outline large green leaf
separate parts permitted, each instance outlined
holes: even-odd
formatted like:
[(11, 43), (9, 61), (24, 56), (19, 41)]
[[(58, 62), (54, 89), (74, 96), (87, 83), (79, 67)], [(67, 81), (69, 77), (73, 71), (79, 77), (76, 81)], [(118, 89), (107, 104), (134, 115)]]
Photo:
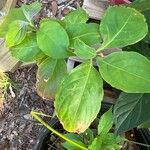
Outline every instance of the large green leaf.
[(74, 52), (79, 58), (84, 59), (91, 59), (95, 57), (96, 55), (96, 50), (93, 48), (87, 45), (82, 41), (80, 39), (76, 39), (74, 45), (75, 51)]
[(24, 40), (25, 36), (26, 36), (28, 23), (24, 21), (17, 20), (13, 22), (12, 22), (9, 27), (9, 29), (6, 35), (6, 43), (8, 47), (11, 47), (19, 44)]
[(106, 135), (112, 127), (113, 125), (113, 119), (112, 108), (109, 109), (109, 110), (102, 115), (100, 121), (99, 120), (98, 130), (98, 134), (101, 136)]
[(40, 96), (44, 97), (45, 98), (50, 99), (54, 98), (57, 89), (59, 84), (62, 79), (66, 74), (67, 73), (67, 69), (66, 64), (64, 60), (59, 60), (50, 58), (46, 58), (42, 63), (41, 62), (38, 68), (37, 77), (37, 90)]
[[(116, 127), (116, 132), (119, 133), (126, 131), (135, 127), (136, 127), (142, 123), (146, 121), (150, 118), (150, 114), (149, 110), (150, 106), (150, 94), (138, 94), (121, 93), (121, 94), (117, 100), (117, 101), (114, 107), (114, 120)], [(130, 84), (132, 84), (131, 82)], [(139, 85), (140, 87), (140, 84)]]
[(134, 3), (129, 4), (129, 7), (135, 8), (137, 10), (144, 14), (144, 15), (146, 19), (146, 21), (148, 25), (148, 31), (147, 35), (144, 39), (144, 41), (148, 42), (149, 44), (150, 42), (150, 1), (148, 0), (138, 0), (136, 1), (132, 2)]
[(135, 52), (116, 52), (111, 54), (106, 57), (102, 58), (98, 58), (97, 61), (98, 64), (100, 69), (100, 72), (104, 80), (106, 81), (114, 87), (118, 89), (120, 89), (126, 92), (133, 93), (149, 93), (150, 91), (150, 61), (145, 57)]
[(39, 48), (37, 44), (36, 37), (36, 35), (34, 34), (28, 34), (24, 40), (19, 45), (15, 46), (10, 49), (11, 55), (17, 59), (24, 62), (28, 62), (36, 60), (40, 58), (44, 55), (42, 51)]
[(35, 15), (37, 15), (37, 14), (41, 9), (41, 4), (40, 3), (36, 1), (36, 2), (33, 3), (29, 5), (25, 5), (25, 4), (21, 6), (23, 7), (21, 7), (24, 14), (29, 22), (32, 20)]
[(74, 24), (86, 23), (87, 19), (88, 21), (88, 16), (86, 12), (84, 12), (86, 11), (81, 8), (76, 9), (78, 10), (73, 11), (66, 16), (65, 17), (63, 21), (65, 22), (66, 26), (68, 26)]
[(100, 26), (100, 32), (102, 36), (103, 40), (102, 46), (100, 47), (99, 51), (104, 49), (107, 48), (111, 48), (122, 47), (133, 44), (139, 41), (144, 38), (147, 33), (148, 30), (146, 22), (144, 17), (141, 13), (136, 10), (132, 8), (120, 6), (112, 6), (114, 7), (109, 7), (103, 17)]
[(66, 58), (68, 55), (67, 51), (68, 49), (69, 44), (69, 40), (68, 36), (66, 32), (63, 28), (58, 22), (50, 20), (42, 22), (41, 22), (39, 31), (37, 33), (37, 41), (40, 48), (45, 54), (53, 58), (59, 59), (62, 58)]
[(100, 44), (101, 40), (99, 30), (99, 25), (94, 23), (87, 24), (85, 23), (81, 23), (79, 24), (74, 24), (69, 26), (66, 30), (68, 34), (71, 41), (69, 42), (71, 42), (71, 46), (75, 45), (74, 44), (74, 41), (77, 39), (79, 39), (83, 41), (85, 43), (90, 46), (96, 44)]
[(92, 62), (88, 62), (83, 64), (82, 64), (71, 71), (71, 73), (67, 76), (66, 77), (61, 84), (55, 98), (55, 107), (56, 113), (59, 119), (63, 125), (65, 130), (66, 130), (70, 132), (82, 133), (83, 132), (89, 127), (91, 123), (96, 117), (99, 111), (101, 106), (101, 102), (103, 98), (103, 82), (101, 77), (97, 70), (92, 66)]
[(0, 37), (5, 37), (6, 34), (8, 30), (9, 26), (13, 21), (18, 20), (27, 21), (27, 20), (22, 11), (21, 8), (12, 8), (14, 9), (10, 10), (9, 14), (3, 18), (3, 19), (0, 24)]

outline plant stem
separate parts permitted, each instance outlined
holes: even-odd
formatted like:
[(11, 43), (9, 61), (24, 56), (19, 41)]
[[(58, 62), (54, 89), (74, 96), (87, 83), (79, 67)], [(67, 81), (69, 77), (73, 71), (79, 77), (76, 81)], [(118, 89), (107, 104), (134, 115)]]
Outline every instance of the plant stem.
[(124, 141), (138, 145), (145, 146), (146, 147), (150, 147), (150, 145), (145, 144), (133, 141), (127, 140), (129, 139), (124, 139)]
[(46, 114), (39, 112), (41, 113), (32, 111), (31, 114), (35, 114), (36, 116), (39, 115), (50, 118), (53, 116), (47, 115)]
[(81, 149), (84, 150), (89, 150), (85, 147), (84, 147), (73, 141), (68, 138), (54, 129), (47, 124), (47, 123), (42, 120), (42, 118), (41, 118), (36, 114), (41, 114), (39, 113), (38, 113), (31, 111), (31, 115), (42, 124), (48, 129), (55, 134), (66, 141)]
[(96, 53), (98, 54), (102, 52), (102, 49), (103, 51), (105, 47), (101, 47), (97, 49)]

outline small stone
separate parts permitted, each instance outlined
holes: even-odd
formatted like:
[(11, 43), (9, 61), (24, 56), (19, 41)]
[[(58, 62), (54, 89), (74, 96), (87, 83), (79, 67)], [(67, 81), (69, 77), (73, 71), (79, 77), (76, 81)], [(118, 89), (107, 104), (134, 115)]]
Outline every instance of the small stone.
[(19, 134), (15, 131), (11, 132), (16, 136)]
[(27, 114), (23, 116), (25, 119), (29, 120), (33, 120), (31, 114)]
[(57, 0), (58, 5), (62, 4), (63, 3), (67, 1), (65, 0)]

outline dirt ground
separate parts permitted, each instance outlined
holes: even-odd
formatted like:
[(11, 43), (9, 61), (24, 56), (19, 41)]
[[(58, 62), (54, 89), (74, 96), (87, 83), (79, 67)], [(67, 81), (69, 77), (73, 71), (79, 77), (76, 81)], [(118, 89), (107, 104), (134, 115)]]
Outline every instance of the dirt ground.
[(12, 91), (8, 90), (4, 104), (4, 108), (2, 112), (1, 111), (0, 126), (0, 150), (7, 150), (11, 149), (16, 150), (31, 150), (39, 133), (41, 126), (40, 124), (33, 120), (30, 114), (31, 110), (33, 110), (39, 112), (43, 112), (43, 113), (52, 115), (53, 113), (53, 102), (48, 100), (45, 100), (38, 96), (36, 92), (36, 86), (35, 88), (36, 78), (36, 74), (37, 68), (34, 64), (34, 66), (28, 67), (21, 69), (16, 70), (14, 73), (9, 73), (12, 82)]
[[(21, 68), (17, 70), (13, 73), (10, 72), (8, 73), (12, 83), (12, 88), (8, 89), (7, 93), (5, 96), (4, 109), (0, 113), (0, 150), (32, 150), (35, 143), (39, 134), (42, 125), (34, 120), (33, 119), (30, 114), (31, 110), (48, 114), (53, 115), (53, 102), (50, 100), (45, 100), (38, 96), (35, 85), (36, 81), (36, 76), (37, 66), (33, 65), (27, 67)], [(82, 5), (82, 0), (42, 0), (42, 9), (40, 13), (35, 17), (38, 22), (41, 18), (48, 17), (56, 17), (60, 19), (73, 10)], [(33, 0), (18, 0), (16, 7), (20, 7), (24, 2), (29, 4), (33, 2)]]

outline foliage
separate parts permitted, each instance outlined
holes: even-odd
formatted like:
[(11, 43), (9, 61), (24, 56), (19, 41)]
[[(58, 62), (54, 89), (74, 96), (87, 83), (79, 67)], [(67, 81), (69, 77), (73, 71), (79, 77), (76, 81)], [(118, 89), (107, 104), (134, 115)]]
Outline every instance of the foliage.
[[(143, 38), (144, 38), (147, 33), (147, 24), (146, 24), (144, 16), (136, 10), (131, 8), (121, 7), (115, 6), (113, 7), (109, 7), (103, 17), (100, 26), (100, 32), (102, 36), (103, 40), (102, 46), (99, 49), (99, 51), (104, 49), (105, 48), (109, 48), (122, 47), (133, 44), (139, 41)], [(134, 25), (136, 25), (136, 29), (135, 27)]]
[(2, 71), (0, 71), (0, 89), (6, 91), (7, 88), (10, 84), (9, 80), (10, 82), (10, 80), (8, 76)]
[[(109, 133), (109, 131), (112, 127), (113, 123), (112, 112), (112, 108), (109, 109), (109, 110), (104, 113), (99, 121), (99, 126), (98, 124), (97, 131), (99, 131), (95, 134), (93, 129), (88, 128), (85, 132), (79, 135), (74, 133), (67, 133), (63, 135), (54, 129), (41, 119), (38, 115), (44, 116), (48, 116), (47, 115), (35, 112), (32, 111), (31, 114), (32, 116), (46, 127), (55, 134), (66, 141), (62, 143), (62, 145), (63, 147), (68, 150), (108, 150), (112, 149), (113, 150), (119, 150), (121, 149), (121, 145), (120, 145), (123, 141), (124, 140), (121, 136), (117, 136), (112, 133)], [(109, 122), (108, 120), (109, 118)], [(109, 126), (106, 126), (107, 125)]]
[(149, 120), (150, 116), (149, 110), (150, 102), (150, 94), (146, 93), (147, 94), (141, 93), (130, 93), (132, 94), (125, 93), (121, 93), (120, 97), (118, 99), (114, 108), (114, 119), (116, 126), (116, 132), (120, 133), (121, 132), (126, 131), (135, 127), (148, 120)]
[[(104, 80), (111, 84), (112, 86), (122, 90), (129, 93), (133, 92), (134, 93), (150, 93), (150, 75), (149, 77), (150, 69), (150, 61), (145, 57), (137, 53), (133, 52), (115, 52), (103, 58), (98, 58), (97, 61), (98, 64), (100, 69), (101, 74)], [(129, 65), (129, 67), (127, 67), (127, 62)], [(128, 83), (133, 83), (131, 84), (126, 84)]]
[[(96, 116), (100, 110), (100, 107), (103, 96), (103, 90), (102, 85), (103, 87), (102, 79), (100, 75), (96, 69), (92, 66), (92, 62), (87, 62), (77, 67), (69, 73), (69, 75), (65, 77), (63, 81), (61, 83), (55, 98), (55, 107), (57, 114), (57, 115), (62, 122), (65, 129), (70, 132), (74, 132), (78, 133), (83, 132), (89, 127), (91, 122), (96, 118)], [(68, 107), (69, 105), (69, 109), (65, 109)], [(69, 117), (72, 116), (72, 118)]]
[[(34, 24), (34, 17), (40, 10), (40, 5), (36, 2), (29, 6), (23, 5), (23, 7), (18, 9), (16, 8), (11, 11), (5, 18), (0, 27), (0, 35), (6, 39), (6, 44), (10, 49), (11, 54), (17, 59), (27, 62), (30, 61), (36, 61), (38, 65), (37, 80), (37, 88), (40, 95), (48, 99), (55, 99), (54, 104), (57, 116), (66, 130), (70, 132), (84, 133), (96, 117), (101, 107), (101, 102), (103, 99), (103, 80), (105, 81), (115, 88), (126, 92), (125, 96), (121, 94), (115, 106), (114, 115), (114, 119), (117, 133), (125, 131), (137, 126), (149, 120), (149, 118), (145, 117), (150, 112), (146, 109), (149, 107), (150, 79), (150, 67), (149, 53), (150, 49), (148, 43), (150, 40), (149, 34), (150, 28), (149, 7), (150, 5), (146, 5), (146, 0), (136, 0), (135, 2), (126, 6), (110, 6), (104, 14), (100, 24), (94, 23), (87, 23), (88, 18), (86, 12), (80, 8), (69, 14), (62, 20), (48, 18), (41, 21), (39, 26)], [(67, 72), (65, 60), (71, 56), (77, 56), (85, 62), (74, 68), (71, 72)], [(103, 140), (111, 139), (115, 135), (109, 134), (104, 134), (103, 138), (96, 137), (91, 146), (92, 147), (98, 143), (102, 146), (106, 145), (113, 145), (115, 148), (117, 139), (110, 141), (110, 144), (103, 144)], [(103, 52), (108, 48), (119, 48), (123, 48), (124, 51), (114, 52), (107, 56), (103, 56)], [(102, 129), (100, 124), (99, 133), (108, 131), (108, 129)], [(94, 67), (95, 61), (99, 68), (98, 72)], [(104, 124), (108, 124), (111, 118), (107, 117), (109, 121), (105, 120)], [(139, 47), (138, 42), (144, 43), (143, 46)], [(95, 44), (100, 48), (94, 48)]]

